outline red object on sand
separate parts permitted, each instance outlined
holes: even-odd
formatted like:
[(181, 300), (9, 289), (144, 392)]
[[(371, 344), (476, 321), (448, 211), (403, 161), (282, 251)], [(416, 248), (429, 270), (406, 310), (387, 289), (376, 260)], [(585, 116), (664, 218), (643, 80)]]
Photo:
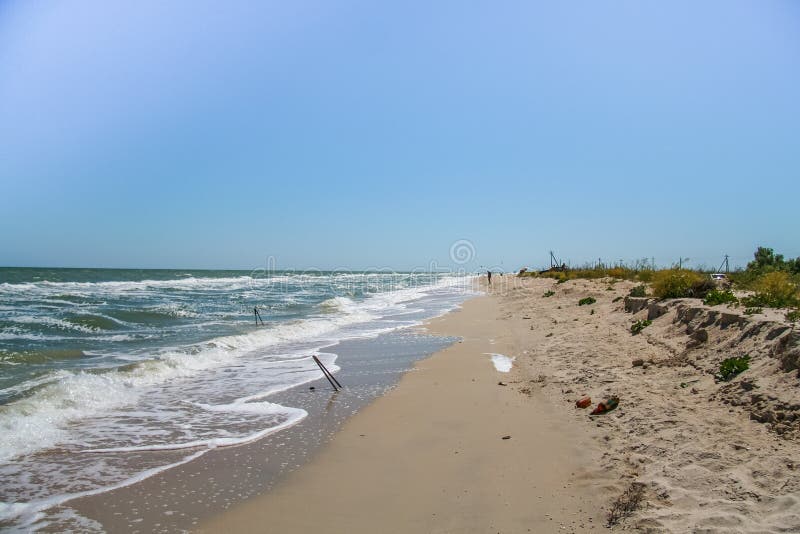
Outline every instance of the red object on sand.
[(584, 396), (582, 397), (576, 401), (576, 407), (579, 408), (585, 408), (591, 405), (591, 398), (588, 396)]
[(619, 401), (619, 397), (611, 397), (604, 401), (599, 403), (596, 408), (592, 411), (590, 415), (598, 415), (606, 413), (614, 409), (618, 406)]

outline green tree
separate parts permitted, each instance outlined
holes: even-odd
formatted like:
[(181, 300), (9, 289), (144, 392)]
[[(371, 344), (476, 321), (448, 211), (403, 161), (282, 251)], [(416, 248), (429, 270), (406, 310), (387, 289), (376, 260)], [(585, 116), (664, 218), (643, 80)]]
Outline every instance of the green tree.
[(777, 270), (781, 270), (784, 265), (784, 258), (782, 254), (775, 254), (772, 248), (764, 247), (759, 246), (754, 254), (754, 260), (747, 264), (747, 269), (762, 272), (767, 272)]

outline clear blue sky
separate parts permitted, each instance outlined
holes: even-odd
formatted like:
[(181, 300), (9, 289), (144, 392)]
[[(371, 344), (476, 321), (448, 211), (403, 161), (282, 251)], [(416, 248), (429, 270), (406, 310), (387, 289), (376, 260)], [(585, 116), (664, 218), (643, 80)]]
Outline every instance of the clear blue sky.
[(8, 0), (0, 4), (0, 265), (145, 267), (252, 268), (274, 255), (279, 267), (410, 267), (449, 263), (450, 244), (459, 239), (471, 240), (477, 254), (470, 266), (501, 265), (507, 269), (546, 263), (549, 249), (570, 260), (654, 258), (665, 265), (684, 255), (694, 263), (718, 264), (725, 252), (743, 264), (760, 243), (792, 257), (800, 255), (800, 1), (550, 2), (200, 1), (72, 2)]

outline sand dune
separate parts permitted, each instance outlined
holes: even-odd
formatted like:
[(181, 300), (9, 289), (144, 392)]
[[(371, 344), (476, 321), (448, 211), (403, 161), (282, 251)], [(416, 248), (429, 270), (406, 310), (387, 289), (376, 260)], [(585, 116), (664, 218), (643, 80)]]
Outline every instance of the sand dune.
[[(566, 403), (585, 393), (597, 399), (614, 394), (621, 398), (619, 409), (605, 416), (590, 419), (581, 412), (574, 414), (580, 424), (602, 429), (603, 465), (620, 476), (617, 491), (621, 492), (630, 480), (646, 484), (646, 504), (624, 525), (648, 530), (685, 531), (779, 532), (800, 531), (800, 447), (796, 439), (800, 421), (800, 391), (797, 372), (798, 336), (777, 316), (747, 317), (739, 310), (719, 306), (711, 308), (694, 299), (660, 302), (640, 298), (613, 302), (634, 284), (578, 280), (561, 284), (548, 280), (533, 280), (501, 297), (506, 318), (526, 316), (531, 341), (527, 356), (528, 365), (537, 369), (546, 366), (545, 395)], [(715, 383), (714, 375), (722, 359), (746, 354), (751, 357), (750, 369), (729, 382)], [(634, 320), (648, 317), (654, 322), (636, 337), (628, 330)], [(577, 301), (586, 296), (596, 297), (596, 305), (579, 307)], [(556, 292), (550, 299), (541, 297), (548, 288)]]

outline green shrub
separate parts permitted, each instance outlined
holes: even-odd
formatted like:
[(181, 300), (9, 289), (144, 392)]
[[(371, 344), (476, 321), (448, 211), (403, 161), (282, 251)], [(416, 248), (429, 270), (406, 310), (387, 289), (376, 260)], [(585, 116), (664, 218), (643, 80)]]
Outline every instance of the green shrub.
[(555, 292), (551, 290), (547, 290), (543, 295), (543, 297), (550, 297), (554, 295), (555, 293)]
[(621, 300), (622, 300), (623, 297), (621, 296), (616, 296), (612, 301), (612, 303), (615, 303)]
[(800, 321), (800, 309), (796, 309), (790, 311), (786, 313), (785, 318), (788, 322), (792, 322), (792, 323)]
[(723, 290), (715, 289), (708, 292), (704, 300), (704, 304), (711, 306), (719, 305), (720, 304), (736, 303), (739, 301), (730, 290)]
[(588, 305), (594, 304), (597, 300), (592, 297), (585, 297), (587, 298), (580, 299), (578, 304), (579, 306)]
[(749, 368), (749, 356), (746, 355), (741, 357), (733, 357), (723, 360), (720, 364), (720, 368), (718, 376), (722, 381), (728, 381)]
[(652, 286), (654, 295), (658, 298), (682, 298), (689, 297), (694, 295), (693, 286), (703, 283), (703, 277), (697, 273), (692, 271), (681, 269), (669, 269), (655, 272), (653, 276)]
[(643, 329), (652, 324), (652, 320), (637, 320), (631, 327), (631, 331), (633, 335), (639, 334)]
[(763, 309), (760, 307), (749, 307), (744, 310), (744, 314), (746, 315), (750, 315), (759, 314), (763, 312)]
[(752, 286), (755, 291), (755, 295), (743, 299), (743, 303), (747, 306), (752, 307), (769, 307), (778, 308), (795, 306), (800, 304), (800, 300), (798, 297), (798, 285), (793, 281), (787, 272), (779, 271), (774, 271), (761, 276), (754, 282)]
[(747, 289), (752, 289), (757, 280), (764, 275), (771, 272), (785, 272), (795, 277), (795, 282), (800, 284), (800, 258), (786, 260), (782, 254), (775, 254), (772, 248), (764, 247), (758, 247), (754, 255), (754, 260), (747, 264), (746, 269), (737, 271), (731, 274), (730, 278), (736, 286)]
[(630, 290), (629, 295), (629, 296), (634, 297), (646, 297), (646, 289), (647, 289), (645, 285), (638, 285)]

